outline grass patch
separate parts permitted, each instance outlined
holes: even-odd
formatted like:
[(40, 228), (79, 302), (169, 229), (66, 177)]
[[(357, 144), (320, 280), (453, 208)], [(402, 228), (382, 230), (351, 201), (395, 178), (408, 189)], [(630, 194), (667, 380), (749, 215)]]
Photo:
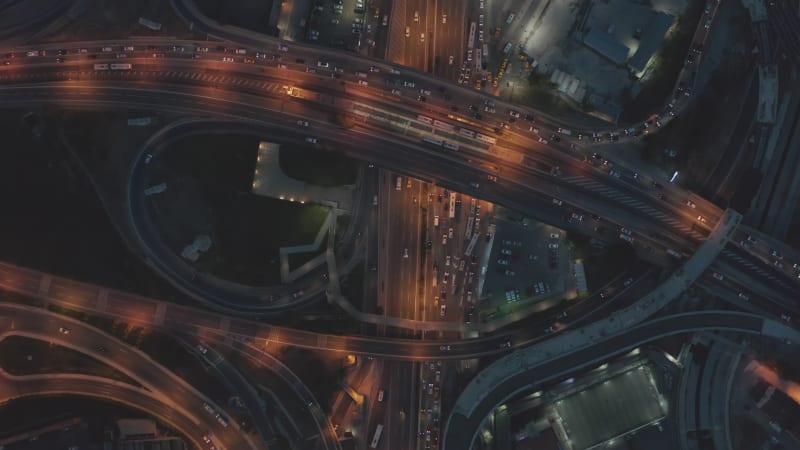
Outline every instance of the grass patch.
[(150, 200), (149, 208), (154, 221), (158, 224), (162, 238), (173, 251), (179, 254), (197, 235), (205, 234), (211, 237), (213, 243), (209, 251), (194, 264), (198, 269), (235, 282), (251, 285), (267, 285), (280, 283), (279, 247), (309, 244), (313, 242), (329, 211), (327, 207), (316, 205), (307, 205), (253, 195), (250, 191), (257, 152), (257, 139), (250, 136), (211, 135), (188, 138), (177, 143), (168, 151), (160, 154), (158, 164), (151, 179), (166, 181), (176, 187)]
[(294, 270), (298, 268), (304, 264), (310, 261), (321, 254), (325, 253), (326, 249), (325, 245), (321, 245), (317, 251), (296, 253), (292, 253), (287, 255), (290, 270)]
[(320, 186), (331, 187), (355, 184), (358, 170), (358, 162), (337, 153), (323, 152), (306, 147), (290, 148), (282, 146), (279, 153), (279, 159), (281, 170), (288, 176), (294, 179)]
[(631, 246), (625, 245), (616, 245), (608, 248), (605, 252), (592, 254), (588, 255), (584, 257), (584, 268), (587, 280), (587, 284), (590, 291), (597, 289), (606, 284), (617, 276), (629, 266), (631, 262), (635, 262), (637, 258)]
[(341, 282), (341, 289), (342, 293), (357, 310), (361, 310), (364, 297), (364, 283), (366, 275), (366, 268), (363, 263), (359, 263)]
[(80, 352), (68, 348), (50, 344), (40, 340), (19, 336), (10, 336), (0, 342), (0, 366), (9, 373), (16, 375), (24, 375), (58, 373), (66, 373), (92, 375), (124, 382), (136, 386), (141, 386), (128, 376), (93, 358)]

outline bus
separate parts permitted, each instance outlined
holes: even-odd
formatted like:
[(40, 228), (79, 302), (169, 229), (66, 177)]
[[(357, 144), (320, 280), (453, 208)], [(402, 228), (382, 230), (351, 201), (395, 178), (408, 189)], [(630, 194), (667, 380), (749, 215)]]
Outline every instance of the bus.
[(370, 448), (376, 449), (377, 448), (380, 441), (381, 436), (383, 428), (383, 424), (378, 424), (373, 438), (371, 442)]
[(111, 64), (110, 66), (111, 70), (131, 70), (132, 68), (132, 64)]
[(460, 134), (471, 138), (474, 138), (476, 134), (474, 131), (468, 129), (462, 128), (460, 128), (459, 131)]
[(456, 128), (454, 126), (448, 123), (437, 120), (434, 120), (434, 126), (438, 128), (450, 131), (452, 131)]
[(480, 133), (477, 133), (475, 137), (479, 140), (480, 140), (484, 142), (489, 143), (493, 145), (498, 141), (494, 138)]
[(94, 70), (97, 71), (102, 71), (109, 70), (109, 64), (94, 64)]
[(440, 147), (443, 145), (443, 141), (434, 137), (430, 136), (425, 136), (424, 138), (423, 136), (423, 141), (430, 144)]
[(476, 30), (476, 23), (471, 21), (470, 28), (467, 44), (469, 49), (473, 49), (474, 45), (475, 36)]

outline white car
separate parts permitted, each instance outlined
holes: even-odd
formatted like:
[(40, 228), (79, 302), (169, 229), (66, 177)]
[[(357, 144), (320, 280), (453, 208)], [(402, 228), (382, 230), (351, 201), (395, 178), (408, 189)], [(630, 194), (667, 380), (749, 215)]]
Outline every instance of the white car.
[(424, 43), (425, 41), (425, 33), (423, 32), (421, 33), (420, 34), (420, 42)]
[(414, 22), (419, 22), (419, 13), (420, 12), (416, 11), (414, 13)]
[(408, 249), (406, 247), (403, 252), (403, 258), (406, 259), (409, 257)]
[(406, 38), (410, 37), (410, 27), (408, 26), (406, 26), (405, 31), (405, 36)]
[(445, 266), (450, 266), (451, 262), (451, 257), (452, 256), (448, 255), (445, 260)]
[(550, 236), (551, 239), (559, 239), (560, 237), (561, 236), (557, 233), (551, 233)]
[(368, 81), (364, 80), (358, 80), (358, 84), (362, 86), (367, 86), (369, 85)]
[(448, 231), (448, 238), (452, 239), (454, 235), (454, 230), (453, 228), (449, 228)]
[(223, 57), (222, 60), (224, 62), (234, 62), (234, 59), (231, 57)]
[(558, 249), (559, 246), (558, 243), (551, 243), (547, 246), (551, 249)]
[(498, 265), (505, 265), (503, 266), (509, 265), (509, 261), (506, 259), (498, 259), (497, 262)]
[(318, 140), (314, 137), (307, 137), (306, 136), (305, 141), (309, 143), (316, 144), (318, 143)]
[(446, 24), (447, 22), (447, 16), (448, 15), (444, 14), (442, 16), (442, 24)]
[(509, 255), (509, 257), (512, 253), (510, 249), (501, 249), (500, 252), (503, 255)]
[(448, 64), (451, 66), (454, 64), (454, 56), (449, 56)]
[(65, 335), (70, 333), (70, 329), (65, 327), (59, 327), (59, 329), (58, 329), (60, 333), (65, 334)]
[(309, 127), (309, 122), (307, 121), (302, 120), (298, 120), (297, 123), (298, 126), (306, 128)]

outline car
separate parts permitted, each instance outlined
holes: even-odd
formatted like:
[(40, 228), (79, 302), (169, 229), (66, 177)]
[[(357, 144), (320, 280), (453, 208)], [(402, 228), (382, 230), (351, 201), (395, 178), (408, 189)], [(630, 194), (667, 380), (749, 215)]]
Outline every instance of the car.
[(406, 247), (403, 251), (403, 258), (406, 259), (409, 257), (408, 249)]
[(713, 19), (709, 18), (705, 21), (704, 26), (704, 28), (708, 30), (709, 29), (710, 29), (712, 24), (712, 20)]
[(364, 80), (358, 80), (358, 84), (362, 86), (367, 86), (369, 85), (368, 81)]
[(446, 305), (442, 304), (441, 306), (440, 304), (440, 317), (445, 318), (447, 310)]
[(452, 56), (449, 56), (448, 63), (451, 67), (454, 63), (454, 56), (450, 55)]
[(419, 12), (415, 10), (413, 18), (414, 22), (419, 22)]
[(509, 260), (505, 259), (498, 259), (497, 262), (498, 265), (504, 265), (502, 266), (509, 265)]
[(550, 238), (553, 239), (559, 239), (560, 237), (561, 236), (557, 233), (550, 233)]
[(288, 52), (289, 48), (288, 45), (284, 44), (278, 44), (278, 50), (282, 52)]
[(309, 122), (304, 120), (298, 120), (297, 123), (298, 126), (306, 128), (309, 127)]
[(749, 296), (741, 292), (738, 293), (738, 298), (745, 301), (749, 301)]
[(410, 27), (408, 26), (406, 26), (405, 31), (405, 36), (406, 38), (410, 37)]
[(451, 346), (449, 345), (441, 345), (439, 348), (440, 351), (449, 351), (451, 350)]
[(724, 275), (718, 272), (713, 272), (712, 277), (719, 281), (725, 280), (724, 279)]
[(575, 220), (579, 222), (582, 222), (583, 219), (583, 215), (576, 213), (578, 212), (573, 212), (570, 217), (571, 220)]
[(616, 170), (611, 170), (610, 169), (609, 174), (617, 178), (621, 178), (621, 172), (620, 172)]
[(696, 220), (702, 223), (706, 223), (707, 221), (705, 217), (701, 215), (698, 215)]
[(442, 236), (442, 245), (446, 245), (447, 243), (447, 236), (448, 235), (444, 234)]
[(553, 249), (558, 249), (559, 247), (558, 243), (549, 243), (548, 246), (548, 248)]
[(208, 348), (207, 348), (201, 344), (197, 343), (196, 348), (201, 354), (207, 354), (208, 350)]
[(505, 255), (510, 256), (512, 253), (513, 252), (509, 249), (501, 249), (500, 252), (501, 255)]
[(632, 231), (629, 229), (622, 227), (624, 228), (620, 228), (620, 232), (629, 236), (633, 235), (632, 234)]
[(624, 285), (625, 287), (629, 287), (634, 281), (634, 279), (632, 278), (627, 278), (629, 279), (625, 280)]
[(306, 137), (305, 140), (305, 142), (315, 144), (319, 143), (318, 142), (317, 138), (313, 137)]
[(384, 15), (382, 19), (382, 24), (383, 26), (387, 26), (388, 24), (388, 15)]
[(417, 96), (417, 100), (422, 102), (426, 102), (427, 98), (423, 96)]
[(452, 227), (448, 229), (448, 238), (452, 239), (454, 235), (454, 230)]
[(547, 327), (544, 331), (545, 334), (550, 334), (556, 331), (555, 327), (553, 326)]
[(568, 314), (567, 311), (562, 311), (557, 315), (557, 319), (562, 319), (566, 318)]
[(391, 92), (394, 95), (398, 96), (402, 96), (402, 92), (400, 90), (396, 89), (392, 89)]
[(222, 60), (224, 62), (234, 62), (234, 58), (230, 57), (223, 57)]
[(145, 158), (144, 164), (149, 164), (151, 161), (153, 157), (153, 155), (149, 153), (148, 153)]
[(425, 33), (423, 32), (424, 33), (420, 33), (420, 42), (423, 42), (424, 44), (425, 38)]
[(520, 113), (514, 110), (509, 110), (508, 112), (509, 116), (513, 117), (514, 118), (521, 118)]
[(58, 331), (63, 334), (66, 335), (70, 333), (70, 329), (65, 327), (59, 327)]
[(548, 141), (542, 137), (540, 135), (537, 140), (538, 142), (544, 145), (547, 145), (548, 143)]
[(771, 256), (776, 257), (774, 258), (782, 259), (783, 257), (778, 250), (774, 249), (771, 249)]
[(445, 266), (450, 266), (451, 260), (451, 256), (449, 255), (447, 255), (445, 261)]
[(329, 68), (330, 66), (329, 62), (318, 60), (317, 63), (317, 67), (324, 68)]
[(556, 198), (553, 198), (552, 201), (552, 203), (558, 206), (562, 206), (563, 202), (560, 200)]
[(415, 83), (410, 81), (403, 81), (403, 87), (412, 88), (416, 87), (415, 86)]
[(686, 203), (686, 205), (694, 209), (696, 209), (696, 204), (690, 200), (687, 200)]
[(634, 238), (625, 234), (620, 234), (619, 237), (621, 239), (632, 244), (634, 242)]
[(789, 322), (791, 322), (791, 316), (790, 316), (786, 314), (782, 314), (781, 317), (781, 319), (788, 323)]

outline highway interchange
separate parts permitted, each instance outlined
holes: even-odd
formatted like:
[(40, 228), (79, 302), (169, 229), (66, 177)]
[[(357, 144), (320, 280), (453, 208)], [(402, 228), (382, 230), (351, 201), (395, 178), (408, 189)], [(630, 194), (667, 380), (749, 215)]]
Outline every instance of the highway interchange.
[[(720, 208), (647, 172), (647, 168), (615, 168), (623, 172), (619, 178), (610, 175), (604, 158), (585, 142), (564, 136), (560, 143), (541, 144), (529, 128), (535, 126), (547, 136), (568, 125), (539, 112), (506, 103), (407, 68), (292, 43), (286, 52), (278, 52), (277, 40), (236, 35), (224, 29), (206, 30), (233, 43), (211, 46), (196, 60), (187, 52), (174, 52), (174, 45), (194, 49), (202, 44), (155, 39), (126, 58), (135, 70), (115, 73), (94, 71), (93, 64), (117, 62), (99, 49), (105, 46), (141, 45), (132, 41), (64, 43), (48, 48), (48, 56), (15, 58), (14, 64), (0, 67), (0, 98), (6, 106), (48, 104), (115, 108), (147, 108), (239, 120), (241, 129), (264, 136), (279, 130), (288, 142), (301, 142), (312, 135), (323, 149), (348, 143), (347, 155), (500, 204), (569, 230), (591, 235), (590, 227), (580, 221), (565, 223), (562, 218), (574, 211), (599, 215), (612, 231), (622, 227), (634, 230), (636, 253), (655, 265), (673, 266), (678, 263), (666, 251), (677, 251), (683, 260), (695, 252), (724, 214)], [(269, 326), (201, 310), (133, 298), (120, 293), (5, 265), (0, 269), (0, 283), (10, 289), (102, 315), (121, 317), (158, 327), (175, 327), (190, 333), (209, 330), (317, 349), (351, 352), (405, 360), (460, 359), (504, 352), (505, 334), (469, 340), (418, 342), (394, 338), (342, 337)], [(758, 233), (741, 225), (730, 235), (731, 249), (723, 252), (714, 264), (728, 268), (726, 284), (747, 277), (740, 285), (750, 289), (761, 285), (752, 297), (771, 305), (772, 316), (796, 311), (797, 306), (787, 302), (797, 288), (798, 280), (791, 263), (778, 270), (773, 262), (772, 249), (779, 248), (787, 261), (800, 261), (787, 247), (760, 235), (756, 245), (741, 245)], [(144, 223), (141, 210), (142, 172), (147, 148), (129, 175), (130, 225), (141, 237), (142, 253), (160, 272), (190, 295), (223, 312), (269, 314), (293, 307), (284, 303), (269, 305), (252, 301), (264, 293), (234, 293), (212, 282), (204, 284), (157, 248), (155, 232)], [(682, 321), (647, 322), (635, 330), (548, 363), (538, 380), (593, 361), (586, 354), (606, 358), (663, 335), (705, 328), (730, 329), (747, 333), (761, 333), (766, 319), (751, 315), (716, 312)], [(442, 135), (435, 127), (418, 126), (417, 114), (493, 137), (498, 144), (488, 146), (477, 140), (464, 139), (458, 152), (429, 148), (421, 142), (421, 135)], [(336, 115), (359, 117), (355, 112), (366, 107), (379, 109), (407, 126), (405, 132), (368, 119), (347, 130), (330, 124)], [(225, 46), (268, 55), (252, 64), (222, 62)], [(415, 296), (413, 276), (392, 278), (391, 295)], [(540, 329), (514, 331), (514, 349), (540, 341)], [(481, 106), (492, 100), (498, 113), (478, 121), (469, 113), (469, 105)], [(414, 262), (422, 251), (413, 235), (395, 244), (409, 249), (409, 258)], [(513, 389), (486, 396), (485, 410), (503, 401)], [(317, 95), (301, 100), (286, 95), (287, 84)], [(532, 115), (536, 120), (510, 123), (508, 110)], [(401, 197), (405, 210), (421, 199), (422, 191)], [(392, 311), (392, 315), (422, 320), (417, 309)], [(380, 261), (381, 270), (404, 262), (399, 257)], [(294, 122), (300, 117), (313, 123), (309, 130), (298, 130)], [(395, 181), (389, 177), (378, 180), (382, 190), (392, 190)], [(458, 417), (449, 425), (478, 430), (478, 424), (458, 422)], [(56, 48), (66, 49), (68, 55), (64, 63), (56, 62)], [(743, 275), (735, 271), (749, 264), (762, 270)], [(357, 72), (368, 73), (369, 86), (359, 85)], [(416, 303), (408, 298), (389, 302), (400, 307)], [(386, 224), (419, 217), (385, 217)], [(98, 58), (90, 60), (78, 52), (85, 47)], [(572, 130), (587, 135), (617, 130)], [(468, 448), (445, 440), (442, 448)], [(413, 122), (425, 133), (407, 131)], [(562, 170), (558, 177), (549, 173), (556, 165)], [(27, 48), (3, 50), (24, 54)], [(380, 201), (397, 201), (396, 197), (385, 196)], [(281, 60), (271, 60), (269, 55), (281, 55)], [(334, 70), (322, 70), (319, 61)], [(315, 74), (305, 71), (317, 65)], [(426, 103), (416, 99), (425, 94)], [(496, 183), (486, 177), (497, 175)], [(45, 291), (42, 280), (49, 277)]]

